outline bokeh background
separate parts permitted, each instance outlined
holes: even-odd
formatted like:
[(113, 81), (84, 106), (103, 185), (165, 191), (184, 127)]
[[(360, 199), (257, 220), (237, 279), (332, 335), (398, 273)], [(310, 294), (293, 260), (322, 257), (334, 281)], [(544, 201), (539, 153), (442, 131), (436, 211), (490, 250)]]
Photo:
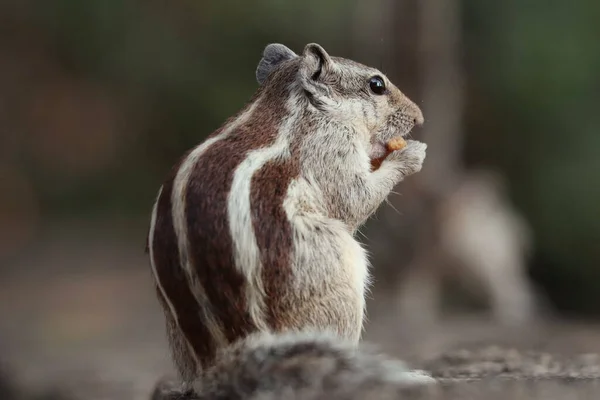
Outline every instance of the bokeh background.
[(299, 53), (308, 42), (319, 42), (328, 52), (378, 67), (424, 110), (426, 124), (413, 135), (429, 143), (429, 153), (423, 173), (398, 186), (389, 201), (363, 229), (363, 240), (372, 252), (376, 282), (371, 298), (369, 332), (387, 332), (432, 324), (442, 331), (448, 315), (476, 315), (475, 327), (497, 324), (522, 327), (549, 316), (570, 324), (592, 323), (600, 314), (600, 73), (600, 3), (594, 0), (560, 1), (398, 0), (258, 0), (253, 2), (180, 0), (0, 0), (0, 340), (0, 351), (23, 380), (65, 382), (76, 376), (86, 382), (119, 382), (126, 390), (143, 391), (170, 365), (165, 345), (162, 316), (154, 297), (144, 247), (150, 212), (158, 187), (177, 158), (204, 138), (247, 101), (257, 87), (254, 72), (265, 44), (280, 41)]

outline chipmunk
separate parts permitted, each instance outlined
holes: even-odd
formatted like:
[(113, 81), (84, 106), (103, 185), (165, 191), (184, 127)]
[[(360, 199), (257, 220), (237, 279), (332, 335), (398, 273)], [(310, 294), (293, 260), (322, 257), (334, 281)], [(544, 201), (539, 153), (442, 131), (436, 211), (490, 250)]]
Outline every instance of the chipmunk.
[[(407, 136), (413, 127), (423, 124), (422, 111), (378, 70), (344, 58), (330, 56), (319, 44), (311, 43), (299, 55), (282, 44), (267, 45), (255, 73), (259, 87), (250, 102), (199, 145), (184, 155), (174, 167), (159, 191), (152, 213), (147, 245), (158, 297), (165, 314), (171, 351), (182, 382), (192, 386), (215, 362), (218, 352), (255, 333), (283, 333), (309, 329), (330, 330), (341, 340), (359, 344), (365, 312), (365, 292), (370, 286), (368, 257), (364, 248), (353, 235), (402, 179), (419, 171), (425, 158), (426, 144), (408, 139), (400, 150), (390, 152), (389, 141)], [(372, 161), (384, 159), (374, 167)]]

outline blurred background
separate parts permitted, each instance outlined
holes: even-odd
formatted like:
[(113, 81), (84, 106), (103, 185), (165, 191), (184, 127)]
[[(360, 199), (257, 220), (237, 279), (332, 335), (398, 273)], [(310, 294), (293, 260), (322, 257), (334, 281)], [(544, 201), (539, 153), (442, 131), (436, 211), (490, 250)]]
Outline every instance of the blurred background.
[[(402, 184), (361, 232), (372, 255), (376, 282), (370, 301), (367, 337), (383, 343), (388, 336), (416, 341), (428, 331), (438, 344), (443, 332), (470, 333), (479, 341), (478, 328), (528, 330), (542, 319), (589, 328), (600, 314), (600, 169), (600, 47), (600, 3), (592, 0), (559, 1), (397, 0), (210, 1), (62, 0), (0, 0), (0, 350), (2, 358), (27, 382), (85, 382), (86, 390), (99, 382), (97, 390), (144, 392), (169, 366), (161, 312), (155, 300), (144, 249), (150, 211), (159, 186), (178, 156), (201, 141), (244, 104), (257, 88), (254, 72), (265, 44), (280, 41), (299, 53), (308, 42), (318, 42), (330, 53), (377, 67), (423, 109), (426, 122), (413, 136), (430, 144), (423, 172)], [(406, 346), (396, 350), (408, 355)]]

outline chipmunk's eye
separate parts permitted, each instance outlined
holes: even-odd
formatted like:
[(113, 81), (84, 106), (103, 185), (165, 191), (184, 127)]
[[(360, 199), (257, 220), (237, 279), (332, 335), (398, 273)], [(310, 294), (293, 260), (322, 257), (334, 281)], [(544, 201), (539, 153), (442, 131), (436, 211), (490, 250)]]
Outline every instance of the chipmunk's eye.
[(379, 76), (375, 76), (371, 78), (369, 82), (370, 88), (372, 92), (378, 95), (382, 95), (386, 92), (386, 88), (384, 80)]

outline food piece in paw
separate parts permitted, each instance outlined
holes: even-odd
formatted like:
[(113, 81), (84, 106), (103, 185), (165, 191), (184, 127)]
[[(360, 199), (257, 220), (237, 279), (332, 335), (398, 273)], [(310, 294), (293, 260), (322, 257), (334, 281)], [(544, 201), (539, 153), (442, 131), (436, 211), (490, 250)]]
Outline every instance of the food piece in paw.
[(406, 147), (407, 143), (402, 137), (398, 137), (390, 140), (386, 145), (387, 150), (391, 153), (391, 152), (403, 149), (405, 147)]
[(389, 142), (387, 142), (385, 147), (387, 152), (382, 156), (371, 160), (372, 171), (379, 169), (382, 163), (388, 155), (394, 151), (400, 150), (406, 147), (407, 143), (402, 137), (392, 138)]

